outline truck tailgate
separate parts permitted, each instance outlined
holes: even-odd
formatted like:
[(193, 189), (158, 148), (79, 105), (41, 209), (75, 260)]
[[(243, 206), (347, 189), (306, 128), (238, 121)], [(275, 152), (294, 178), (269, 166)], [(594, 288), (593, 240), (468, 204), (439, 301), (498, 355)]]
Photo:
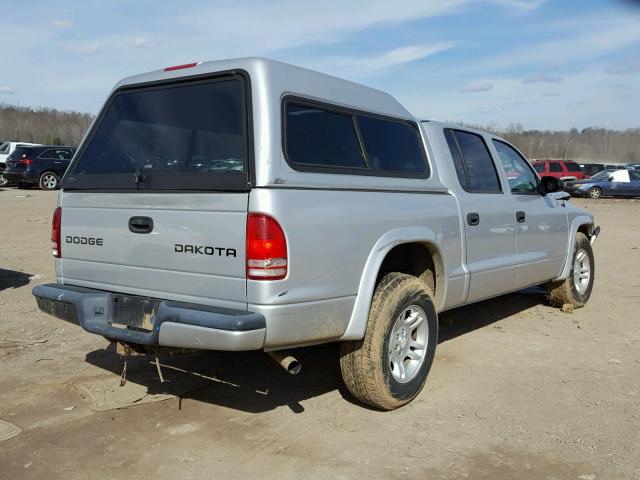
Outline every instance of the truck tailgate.
[[(61, 195), (62, 219), (61, 258), (58, 263), (58, 276), (63, 283), (159, 298), (246, 309), (245, 238), (248, 192), (220, 193), (122, 193), (66, 192)], [(144, 231), (149, 225), (149, 219), (154, 223), (150, 231)]]

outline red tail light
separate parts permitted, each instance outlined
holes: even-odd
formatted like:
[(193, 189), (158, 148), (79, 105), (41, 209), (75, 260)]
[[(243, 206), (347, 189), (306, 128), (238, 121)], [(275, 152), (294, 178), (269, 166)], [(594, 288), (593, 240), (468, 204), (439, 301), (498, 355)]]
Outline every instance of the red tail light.
[(285, 278), (287, 274), (287, 247), (285, 235), (279, 223), (273, 218), (264, 214), (249, 213), (247, 220), (247, 231), (246, 235), (247, 245), (247, 262), (246, 266), (247, 278), (254, 280), (276, 280)]
[(33, 164), (33, 160), (28, 158), (23, 158), (18, 162), (22, 165), (26, 165), (27, 166)]
[(61, 207), (57, 207), (54, 211), (52, 221), (52, 232), (51, 236), (52, 248), (52, 253), (54, 257), (59, 258), (61, 257), (61, 218), (62, 212)]

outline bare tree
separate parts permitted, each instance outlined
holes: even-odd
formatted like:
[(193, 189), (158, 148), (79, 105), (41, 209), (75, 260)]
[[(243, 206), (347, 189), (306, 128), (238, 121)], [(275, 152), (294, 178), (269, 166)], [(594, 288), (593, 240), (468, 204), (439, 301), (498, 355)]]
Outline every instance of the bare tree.
[(55, 109), (41, 108), (18, 107), (12, 105), (0, 104), (0, 139), (7, 140), (59, 145), (77, 145), (93, 119), (92, 115), (85, 113), (60, 111)]

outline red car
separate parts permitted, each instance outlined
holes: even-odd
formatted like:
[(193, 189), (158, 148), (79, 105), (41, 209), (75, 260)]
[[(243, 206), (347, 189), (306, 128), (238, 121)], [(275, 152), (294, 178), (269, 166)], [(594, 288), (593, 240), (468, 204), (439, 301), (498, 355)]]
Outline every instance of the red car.
[(579, 164), (572, 161), (562, 160), (547, 160), (537, 160), (531, 163), (533, 167), (540, 177), (546, 176), (550, 176), (558, 178), (562, 180), (579, 180), (589, 178), (589, 175), (583, 172)]

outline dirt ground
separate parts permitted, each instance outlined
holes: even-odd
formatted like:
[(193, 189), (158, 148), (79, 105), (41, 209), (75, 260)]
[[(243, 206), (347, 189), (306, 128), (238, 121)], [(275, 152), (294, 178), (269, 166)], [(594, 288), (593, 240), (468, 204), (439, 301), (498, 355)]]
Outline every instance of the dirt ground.
[(39, 312), (30, 291), (35, 284), (55, 281), (50, 250), (50, 220), (56, 193), (0, 189), (0, 419), (20, 427), (23, 433), (0, 443), (0, 477), (62, 479), (198, 478), (335, 479), (369, 478), (490, 479), (640, 479), (640, 200), (571, 200), (593, 211), (603, 231), (595, 247), (597, 267), (595, 290), (587, 307), (568, 314), (548, 306), (541, 291), (532, 290), (473, 305), (441, 316), (441, 340), (427, 385), (416, 401), (392, 413), (375, 412), (352, 402), (341, 386), (335, 345), (298, 350), (304, 371), (298, 376), (289, 376), (263, 353), (207, 353), (162, 359), (163, 384), (151, 356), (127, 360), (127, 382), (120, 388), (123, 360), (108, 348), (108, 341)]

